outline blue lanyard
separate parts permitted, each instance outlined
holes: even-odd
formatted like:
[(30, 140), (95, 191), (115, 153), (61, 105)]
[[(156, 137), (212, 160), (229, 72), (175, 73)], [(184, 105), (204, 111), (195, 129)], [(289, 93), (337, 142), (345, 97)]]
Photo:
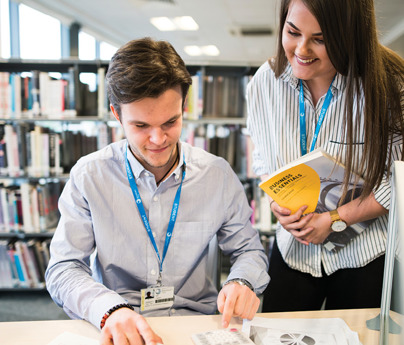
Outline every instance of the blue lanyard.
[(128, 178), (131, 189), (134, 197), (142, 220), (149, 237), (156, 253), (159, 261), (160, 270), (160, 274), (159, 279), (161, 279), (161, 274), (162, 270), (163, 262), (165, 258), (172, 235), (177, 215), (179, 205), (182, 186), (185, 176), (185, 157), (184, 160), (184, 164), (181, 182), (177, 190), (174, 201), (167, 230), (162, 259), (160, 256), (158, 249), (143, 205), (135, 180), (133, 173), (127, 158), (127, 147), (126, 149), (125, 155), (126, 169)]
[[(301, 151), (304, 156), (307, 152), (307, 145), (306, 122), (306, 115), (304, 101), (304, 91), (303, 86), (301, 78), (299, 81), (300, 85), (299, 101), (300, 133)], [(310, 152), (314, 150), (315, 146), (319, 133), (321, 127), (332, 98), (332, 86), (335, 76), (331, 83), (326, 95), (319, 117), (315, 130), (315, 131), (310, 149)]]

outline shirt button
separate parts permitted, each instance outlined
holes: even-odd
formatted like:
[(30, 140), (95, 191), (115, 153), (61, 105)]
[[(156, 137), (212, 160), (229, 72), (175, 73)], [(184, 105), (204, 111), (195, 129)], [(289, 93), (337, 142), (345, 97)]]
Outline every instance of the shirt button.
[(154, 231), (153, 233), (152, 231), (153, 237), (156, 237), (156, 233)]
[(155, 275), (156, 273), (157, 272), (153, 269), (150, 271), (151, 275)]
[(158, 197), (156, 196), (155, 195), (153, 199), (155, 202), (158, 201)]
[(172, 309), (171, 312), (173, 314), (175, 314), (176, 310), (174, 309)]
[(145, 176), (149, 177), (151, 175), (147, 172), (146, 171)]
[(175, 175), (175, 180), (178, 180), (179, 178), (179, 176), (177, 175)]

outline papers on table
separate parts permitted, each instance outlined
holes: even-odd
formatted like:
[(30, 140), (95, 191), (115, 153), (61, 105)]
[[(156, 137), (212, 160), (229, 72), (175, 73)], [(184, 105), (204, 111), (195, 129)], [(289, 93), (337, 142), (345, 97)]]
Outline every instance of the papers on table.
[(256, 345), (273, 345), (277, 344), (282, 345), (361, 345), (357, 333), (352, 331), (342, 319), (336, 318), (308, 319), (275, 319), (256, 317), (252, 321), (244, 320), (242, 331), (248, 335), (253, 340)]
[(74, 344), (75, 345), (99, 345), (99, 341), (93, 338), (91, 338), (76, 334), (69, 332), (64, 332), (51, 341), (48, 345), (70, 345)]

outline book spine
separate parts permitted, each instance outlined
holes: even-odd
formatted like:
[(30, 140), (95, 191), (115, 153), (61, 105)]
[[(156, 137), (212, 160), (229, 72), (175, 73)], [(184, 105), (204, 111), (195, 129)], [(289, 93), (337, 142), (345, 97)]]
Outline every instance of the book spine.
[(18, 240), (14, 245), (14, 258), (21, 287), (32, 287), (31, 280), (28, 274), (28, 271), (22, 255), (21, 243)]
[(31, 186), (28, 182), (24, 182), (20, 185), (21, 195), (22, 206), (23, 222), (23, 228), (26, 233), (32, 233), (34, 232), (34, 228), (32, 220), (32, 215), (31, 194)]
[(35, 258), (33, 256), (26, 242), (20, 242), (23, 256), (23, 258), (26, 264), (27, 270), (31, 279), (31, 286), (35, 288), (43, 288), (44, 284), (40, 281), (39, 272), (36, 266)]
[(104, 118), (107, 113), (107, 110), (105, 106), (106, 102), (106, 96), (105, 75), (105, 69), (104, 67), (100, 67), (97, 71), (97, 80), (98, 84), (97, 91), (97, 107), (98, 113), (97, 113), (99, 118)]
[(40, 92), (40, 71), (36, 70), (35, 69), (32, 73), (30, 92), (31, 97), (32, 101), (32, 105), (30, 108), (32, 112), (32, 116), (39, 116), (41, 113)]
[(19, 276), (17, 271), (16, 262), (15, 264), (14, 250), (10, 244), (8, 244), (7, 247), (7, 253), (11, 271), (12, 275), (13, 287), (18, 287), (20, 284)]

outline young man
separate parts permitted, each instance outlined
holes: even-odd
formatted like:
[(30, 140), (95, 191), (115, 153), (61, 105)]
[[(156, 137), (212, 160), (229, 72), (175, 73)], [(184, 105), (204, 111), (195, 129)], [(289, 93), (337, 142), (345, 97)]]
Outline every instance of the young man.
[[(256, 230), (253, 229), (249, 220), (251, 213), (242, 185), (226, 161), (180, 141), (183, 107), (191, 79), (183, 61), (169, 43), (146, 38), (132, 41), (120, 48), (111, 60), (107, 75), (108, 93), (113, 113), (124, 129), (126, 139), (80, 159), (72, 170), (59, 202), (61, 218), (51, 244), (51, 259), (46, 274), (47, 287), (53, 299), (70, 317), (86, 319), (102, 330), (102, 344), (159, 344), (163, 340), (151, 330), (143, 316), (213, 314), (217, 309), (223, 314), (222, 323), (226, 328), (232, 316), (251, 319), (259, 308), (259, 300), (256, 295), (264, 290), (269, 280), (267, 273), (268, 262)], [(231, 257), (232, 267), (226, 282), (219, 294), (207, 274), (208, 245), (216, 235), (222, 252)], [(90, 255), (94, 258), (90, 268)]]

